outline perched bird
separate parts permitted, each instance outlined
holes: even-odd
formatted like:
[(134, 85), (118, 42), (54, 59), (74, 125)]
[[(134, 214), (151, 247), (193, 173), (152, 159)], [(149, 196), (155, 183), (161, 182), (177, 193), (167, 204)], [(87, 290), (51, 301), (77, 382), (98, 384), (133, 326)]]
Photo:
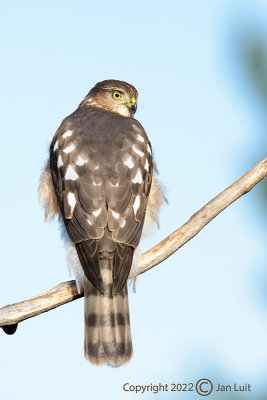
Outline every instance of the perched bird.
[(127, 285), (127, 277), (137, 277), (138, 253), (137, 249), (144, 227), (157, 222), (157, 214), (164, 197), (160, 184), (153, 175), (153, 162), (151, 145), (144, 129), (133, 116), (136, 110), (138, 93), (132, 85), (118, 80), (106, 80), (96, 84), (74, 112), (64, 119), (54, 136), (50, 146), (50, 157), (41, 176), (39, 190), (39, 197), (45, 208), (45, 222), (58, 214), (62, 227), (62, 235), (66, 243), (68, 263), (74, 271), (79, 292), (84, 291), (85, 305), (85, 357), (93, 364), (119, 366), (128, 362), (132, 356), (132, 346), (129, 315)]

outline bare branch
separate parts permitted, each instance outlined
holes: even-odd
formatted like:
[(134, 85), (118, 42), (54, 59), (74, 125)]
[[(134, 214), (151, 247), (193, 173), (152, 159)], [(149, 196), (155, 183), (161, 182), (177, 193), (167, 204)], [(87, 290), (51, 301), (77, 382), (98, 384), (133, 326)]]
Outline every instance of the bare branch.
[(36, 296), (21, 302), (10, 305), (6, 305), (0, 309), (0, 326), (13, 325), (18, 323), (24, 320), (35, 316), (67, 303), (71, 301), (79, 298), (84, 295), (78, 293), (75, 281), (73, 280), (59, 284), (45, 293)]
[[(267, 158), (258, 164), (237, 181), (209, 202), (189, 219), (185, 224), (154, 247), (142, 255), (139, 267), (139, 274), (143, 273), (160, 263), (166, 259), (196, 235), (214, 218), (226, 208), (240, 197), (248, 192), (258, 183), (267, 176)], [(15, 332), (16, 328), (16, 324), (24, 320), (42, 313), (79, 298), (84, 295), (78, 293), (75, 281), (72, 280), (58, 285), (52, 289), (42, 294), (21, 302), (5, 306), (0, 309), (0, 327), (2, 326), (6, 333), (11, 334)]]
[(181, 227), (157, 245), (142, 255), (141, 263), (139, 266), (139, 274), (143, 273), (163, 261), (171, 255), (200, 232), (206, 225), (226, 208), (243, 195), (247, 193), (264, 178), (267, 176), (267, 157), (239, 179), (209, 202), (197, 212)]

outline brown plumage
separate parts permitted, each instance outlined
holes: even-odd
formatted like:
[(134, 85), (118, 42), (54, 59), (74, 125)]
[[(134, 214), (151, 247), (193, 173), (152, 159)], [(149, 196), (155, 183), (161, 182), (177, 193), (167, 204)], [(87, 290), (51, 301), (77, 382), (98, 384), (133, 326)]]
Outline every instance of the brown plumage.
[[(76, 250), (84, 273), (83, 284), (85, 299), (85, 357), (95, 365), (109, 364), (117, 366), (127, 363), (132, 355), (132, 348), (128, 305), (127, 280), (131, 268), (134, 251), (138, 245), (142, 232), (152, 182), (153, 166), (151, 146), (143, 127), (132, 116), (136, 109), (137, 90), (132, 86), (122, 81), (109, 80), (98, 83), (89, 93), (75, 112), (64, 120), (55, 134), (50, 147), (50, 161), (43, 173), (40, 185), (40, 199), (45, 203), (47, 220), (59, 210), (67, 233)], [(156, 220), (157, 206), (163, 198), (158, 187), (154, 190), (156, 199), (149, 214), (152, 219)]]

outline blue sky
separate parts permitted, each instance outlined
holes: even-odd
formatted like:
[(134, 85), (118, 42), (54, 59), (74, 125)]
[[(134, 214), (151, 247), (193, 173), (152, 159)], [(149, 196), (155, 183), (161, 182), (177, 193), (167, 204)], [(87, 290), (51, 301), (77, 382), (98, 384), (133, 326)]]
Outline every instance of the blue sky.
[[(42, 210), (36, 197), (40, 173), (48, 154), (48, 147), (53, 135), (63, 118), (72, 112), (94, 84), (104, 79), (114, 78), (131, 82), (139, 91), (137, 118), (145, 128), (152, 143), (161, 181), (165, 186), (169, 204), (161, 213), (161, 229), (142, 242), (143, 250), (148, 249), (179, 227), (196, 211), (265, 156), (263, 135), (266, 121), (263, 108), (242, 73), (235, 48), (235, 35), (252, 28), (263, 29), (267, 19), (267, 5), (265, 1), (242, 0), (169, 1), (126, 2), (58, 1), (35, 2), (27, 1), (0, 2), (1, 82), (1, 175), (2, 181), (0, 202), (2, 234), (2, 252), (0, 294), (0, 305), (12, 303), (42, 292), (68, 279), (64, 250), (56, 223), (44, 224)], [(72, 399), (75, 395), (88, 399), (107, 396), (116, 399), (136, 398), (136, 394), (123, 392), (122, 386), (126, 381), (135, 384), (194, 382), (203, 376), (228, 385), (234, 382), (253, 384), (253, 394), (264, 393), (267, 362), (266, 244), (266, 214), (259, 199), (261, 185), (222, 213), (197, 236), (168, 260), (141, 276), (137, 282), (137, 294), (130, 294), (130, 304), (134, 357), (128, 366), (117, 369), (92, 367), (83, 357), (83, 301), (79, 300), (21, 324), (15, 336), (0, 335), (1, 373), (1, 391), (11, 398), (43, 399), (61, 397)], [(179, 394), (180, 399), (195, 398), (191, 393)], [(167, 392), (162, 398), (176, 398), (177, 393)], [(142, 398), (157, 396), (147, 393)]]

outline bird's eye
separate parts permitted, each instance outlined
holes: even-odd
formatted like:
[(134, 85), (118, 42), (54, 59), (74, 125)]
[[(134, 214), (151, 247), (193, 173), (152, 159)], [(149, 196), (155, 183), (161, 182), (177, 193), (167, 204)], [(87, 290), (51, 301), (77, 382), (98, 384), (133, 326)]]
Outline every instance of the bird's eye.
[(115, 100), (119, 100), (123, 98), (123, 93), (122, 93), (118, 91), (114, 91), (112, 97), (113, 95), (113, 97)]

